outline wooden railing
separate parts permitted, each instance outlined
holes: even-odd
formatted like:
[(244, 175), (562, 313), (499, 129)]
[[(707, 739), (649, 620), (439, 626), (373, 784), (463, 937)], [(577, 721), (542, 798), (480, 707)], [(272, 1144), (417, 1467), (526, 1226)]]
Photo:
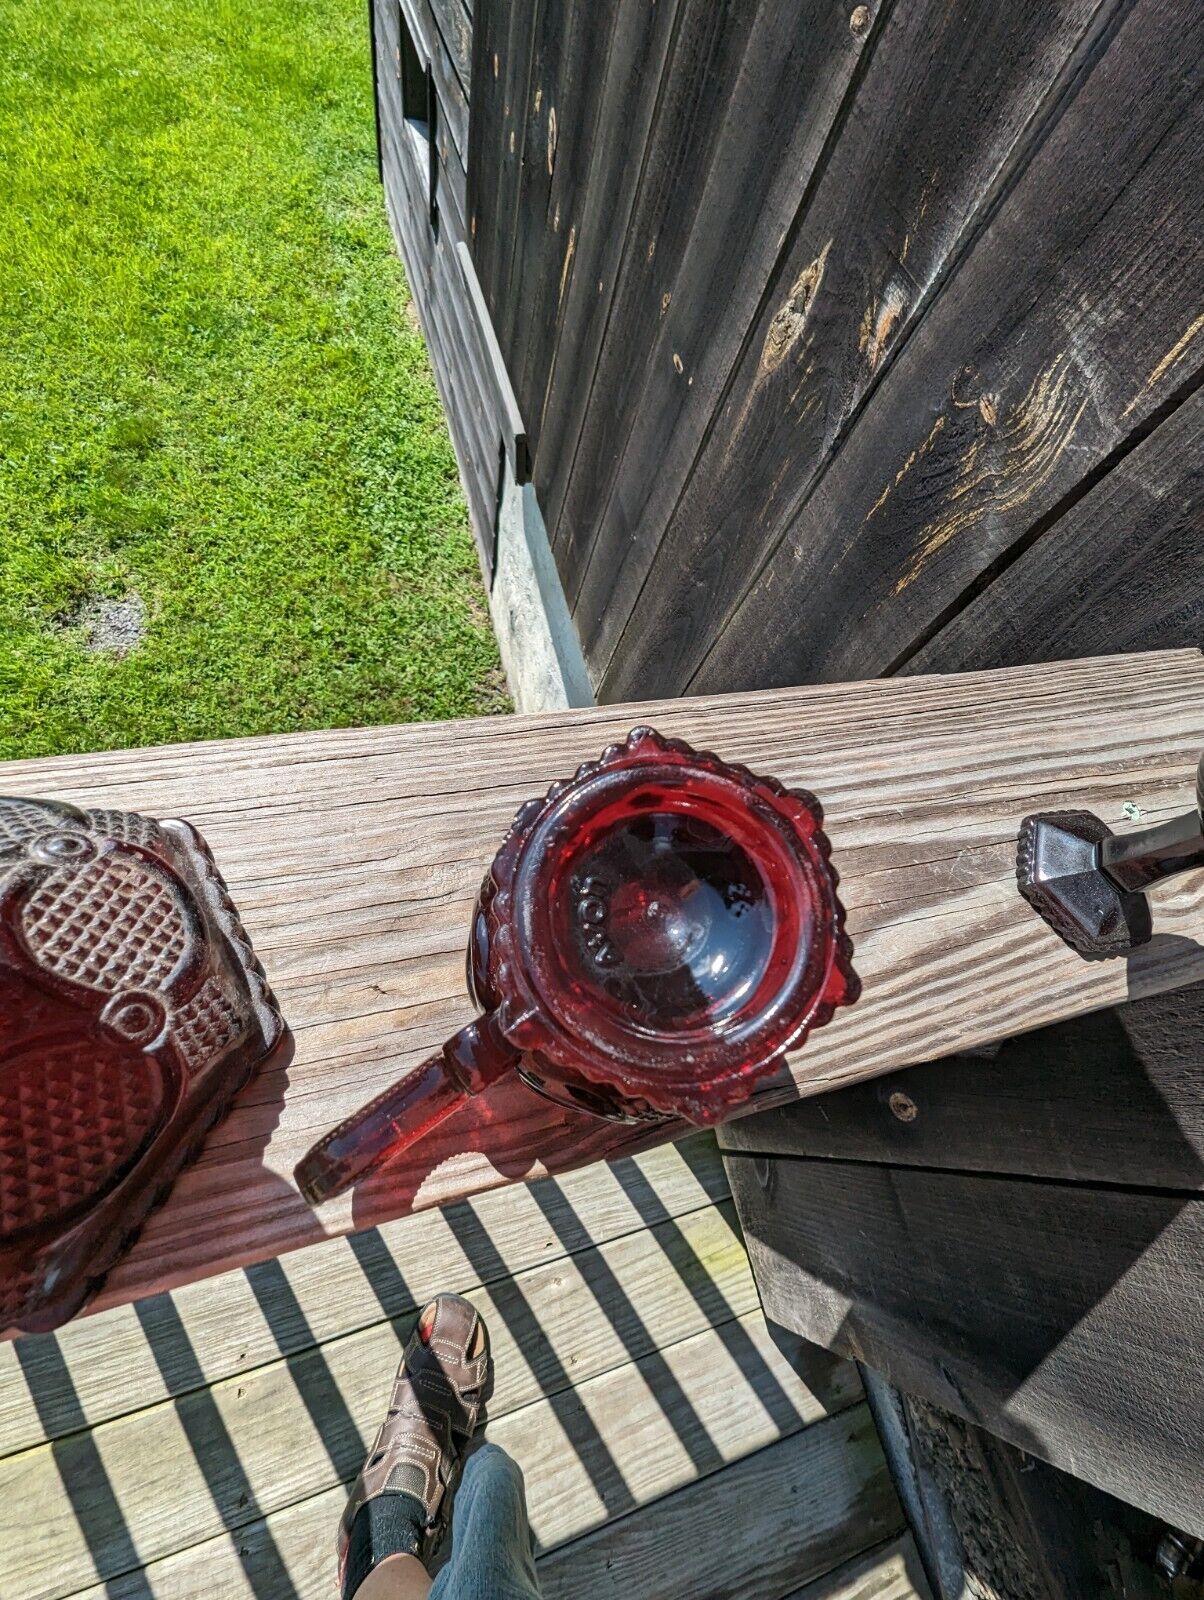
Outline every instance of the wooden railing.
[(517, 1085), (499, 1084), (396, 1163), (316, 1213), (304, 1203), (291, 1180), (295, 1162), (317, 1136), (403, 1073), (471, 1017), (462, 969), (470, 909), (481, 876), (518, 806), (642, 721), (818, 794), (823, 805), (864, 995), (813, 1037), (753, 1102), (753, 1110), (985, 1043), (1077, 1013), (1204, 978), (1204, 883), (1193, 873), (1155, 893), (1153, 940), (1125, 960), (1084, 962), (1040, 921), (1016, 892), (1015, 839), (1021, 818), (1030, 811), (1083, 806), (1123, 831), (1135, 807), (1149, 823), (1190, 807), (1194, 769), (1204, 742), (1204, 656), (1183, 650), (976, 674), (840, 685), (509, 718), (315, 733), (9, 763), (0, 767), (0, 791), (191, 819), (208, 839), (296, 1037), (292, 1064), (254, 1079), (109, 1280), (98, 1306), (131, 1299), (489, 1187), (631, 1151), (666, 1133), (573, 1117)]

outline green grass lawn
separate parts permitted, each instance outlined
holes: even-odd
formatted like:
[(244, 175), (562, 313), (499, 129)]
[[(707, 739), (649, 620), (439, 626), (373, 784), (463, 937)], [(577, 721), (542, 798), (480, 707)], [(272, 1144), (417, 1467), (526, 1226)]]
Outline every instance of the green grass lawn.
[[(450, 716), (504, 708), (498, 665), (450, 442), (385, 220), (375, 164), (370, 71), (363, 0), (128, 0), (66, 0), (55, 7), (0, 0), (0, 715), (0, 756), (30, 755), (259, 732)], [(96, 625), (113, 601), (145, 636), (129, 649)]]

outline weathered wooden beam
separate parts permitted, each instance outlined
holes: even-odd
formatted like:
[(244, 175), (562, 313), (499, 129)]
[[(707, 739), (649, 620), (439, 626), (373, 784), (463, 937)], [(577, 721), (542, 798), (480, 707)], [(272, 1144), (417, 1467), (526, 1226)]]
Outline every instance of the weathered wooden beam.
[(253, 1081), (110, 1280), (99, 1304), (124, 1301), (485, 1188), (629, 1151), (649, 1141), (648, 1131), (579, 1119), (505, 1083), (448, 1120), (433, 1138), (318, 1214), (304, 1204), (291, 1181), (294, 1163), (317, 1136), (419, 1061), (471, 1016), (463, 985), (463, 953), (471, 904), (482, 873), (519, 804), (643, 721), (820, 796), (865, 993), (853, 1008), (840, 1011), (756, 1098), (758, 1109), (1204, 977), (1204, 884), (1193, 874), (1157, 891), (1153, 941), (1126, 960), (1084, 963), (1019, 898), (1013, 872), (1018, 822), (1031, 810), (1083, 805), (1123, 830), (1127, 804), (1153, 822), (1187, 809), (1204, 733), (1204, 656), (1182, 651), (954, 676), (875, 682), (447, 724), (337, 731), (13, 763), (0, 767), (0, 791), (193, 819), (209, 840), (297, 1038), (294, 1062)]
[(861, 1360), (903, 1390), (970, 1419), (1028, 1452), (1195, 1535), (1204, 1535), (1204, 1460), (1198, 1446), (1204, 1415), (1199, 1371), (1204, 1315), (1199, 1286), (1204, 1250), (1204, 1202), (1181, 1194), (839, 1161), (729, 1155), (726, 1164), (763, 1306), (771, 1320), (838, 1353)]

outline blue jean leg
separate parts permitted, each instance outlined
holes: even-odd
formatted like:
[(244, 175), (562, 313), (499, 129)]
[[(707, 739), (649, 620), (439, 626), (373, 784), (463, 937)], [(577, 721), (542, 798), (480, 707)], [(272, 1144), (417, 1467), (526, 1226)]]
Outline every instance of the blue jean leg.
[(428, 1600), (541, 1600), (533, 1560), (533, 1542), (528, 1520), (522, 1471), (502, 1449), (486, 1442), (468, 1460), (454, 1506), (452, 1526), (453, 1547), (450, 1560), (433, 1582)]

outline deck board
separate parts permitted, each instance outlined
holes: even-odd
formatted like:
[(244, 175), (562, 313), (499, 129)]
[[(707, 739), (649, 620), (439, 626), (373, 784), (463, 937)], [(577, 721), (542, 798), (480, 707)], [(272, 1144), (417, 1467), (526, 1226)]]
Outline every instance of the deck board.
[(111, 1278), (98, 1304), (115, 1304), (478, 1191), (636, 1148), (648, 1132), (586, 1122), (504, 1082), (452, 1118), (430, 1139), (350, 1195), (312, 1213), (292, 1185), (292, 1166), (315, 1137), (423, 1057), (470, 1017), (461, 969), (469, 910), (482, 871), (519, 804), (643, 719), (821, 796), (865, 994), (809, 1041), (755, 1101), (759, 1108), (1204, 976), (1204, 899), (1198, 874), (1158, 892), (1154, 942), (1127, 962), (1084, 963), (1035, 918), (1014, 889), (1014, 838), (1021, 817), (1031, 809), (1086, 805), (1121, 827), (1126, 801), (1155, 821), (1187, 807), (1204, 730), (1204, 657), (1186, 650), (971, 674), (436, 725), (340, 731), (6, 764), (0, 788), (164, 815), (186, 813), (206, 832), (297, 1036), (294, 1063), (256, 1077)]
[(597, 1164), (553, 1180), (496, 1190), (443, 1211), (422, 1212), (357, 1235), (329, 1240), (250, 1269), (200, 1281), (173, 1293), (72, 1322), (54, 1335), (32, 1336), (0, 1345), (0, 1457), (119, 1417), (288, 1357), (297, 1359), (318, 1345), (412, 1312), (439, 1289), (465, 1293), (633, 1235), (726, 1198), (729, 1190), (713, 1135), (701, 1134), (614, 1164)]
[[(452, 1280), (481, 1306), (493, 1338), (498, 1374), (486, 1432), (523, 1463), (548, 1596), (582, 1592), (626, 1551), (645, 1551), (657, 1570), (636, 1592), (651, 1597), (720, 1593), (782, 1595), (872, 1551), (874, 1588), (831, 1591), (863, 1600), (914, 1600), (878, 1547), (898, 1533), (901, 1518), (850, 1366), (792, 1340), (779, 1350), (765, 1324), (710, 1135), (636, 1159), (464, 1202), (439, 1220), (425, 1213), (388, 1225), (373, 1252), (356, 1259), (346, 1241), (330, 1241), (295, 1255), (272, 1287), (272, 1318), (241, 1273), (91, 1317), (47, 1339), (18, 1341), (5, 1352), (3, 1457), (0, 1461), (0, 1593), (28, 1600), (194, 1600), (327, 1600), (333, 1580), (333, 1534), (346, 1491), (373, 1430), (418, 1299)], [(716, 1530), (735, 1517), (747, 1531), (727, 1555), (726, 1588), (716, 1588), (714, 1534), (669, 1561), (686, 1525), (699, 1514)]]

